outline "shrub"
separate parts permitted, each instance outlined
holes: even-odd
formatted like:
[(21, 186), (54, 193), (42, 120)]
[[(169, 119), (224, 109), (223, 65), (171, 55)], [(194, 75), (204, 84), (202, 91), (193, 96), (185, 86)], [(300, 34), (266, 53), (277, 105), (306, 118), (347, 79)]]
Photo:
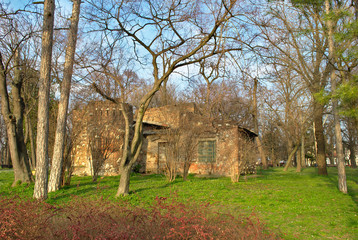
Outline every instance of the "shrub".
[(277, 239), (275, 235), (267, 232), (264, 226), (254, 215), (244, 218), (235, 217), (229, 214), (214, 213), (209, 206), (190, 203), (183, 204), (174, 199), (161, 198), (157, 197), (151, 207), (147, 208), (134, 207), (122, 202), (116, 203), (105, 199), (89, 200), (84, 198), (75, 197), (66, 206), (58, 207), (29, 200), (24, 201), (17, 198), (2, 198), (0, 202), (0, 239), (40, 239), (44, 238), (51, 239)]

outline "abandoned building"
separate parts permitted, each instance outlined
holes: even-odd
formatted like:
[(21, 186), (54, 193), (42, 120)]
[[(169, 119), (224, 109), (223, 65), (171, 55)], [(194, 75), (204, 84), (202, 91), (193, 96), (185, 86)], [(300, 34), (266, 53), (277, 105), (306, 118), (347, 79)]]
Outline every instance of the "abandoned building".
[[(256, 150), (249, 146), (257, 135), (249, 130), (241, 127), (235, 121), (214, 121), (204, 117), (200, 113), (195, 104), (184, 104), (180, 105), (173, 105), (147, 109), (143, 121), (143, 143), (136, 170), (144, 173), (164, 173), (170, 168), (174, 168), (178, 174), (184, 171), (197, 174), (229, 176), (236, 167), (246, 160), (248, 154), (255, 155)], [(124, 125), (120, 108), (116, 105), (107, 101), (95, 101), (75, 112), (74, 127), (79, 129), (78, 140), (72, 154), (74, 162), (74, 174), (81, 175), (91, 175), (98, 159), (93, 158), (101, 158), (99, 161), (101, 165), (100, 175), (115, 175), (119, 173), (119, 162), (121, 157), (122, 139), (124, 135)], [(133, 119), (133, 109), (128, 106), (130, 118)], [(92, 146), (93, 139), (97, 139), (98, 145)], [(100, 154), (96, 154), (96, 148), (102, 148)]]

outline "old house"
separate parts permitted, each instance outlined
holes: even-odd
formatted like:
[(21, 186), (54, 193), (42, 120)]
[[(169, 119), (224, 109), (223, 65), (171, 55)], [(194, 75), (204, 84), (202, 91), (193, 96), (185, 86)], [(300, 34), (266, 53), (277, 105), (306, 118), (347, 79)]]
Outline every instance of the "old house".
[(173, 158), (175, 154), (175, 147), (178, 148), (176, 155), (178, 159), (177, 167), (179, 172), (184, 171), (184, 164), (189, 165), (188, 173), (222, 175), (227, 176), (232, 174), (233, 168), (243, 161), (243, 152), (249, 150), (254, 153), (256, 149), (246, 149), (247, 143), (251, 142), (257, 135), (247, 129), (240, 127), (235, 121), (211, 121), (200, 114), (195, 104), (185, 104), (176, 106), (167, 106), (148, 109), (143, 119), (144, 129), (143, 133), (144, 137), (141, 162), (145, 167), (145, 171), (149, 173), (161, 173), (166, 171), (168, 167), (172, 164), (168, 158)]
[[(217, 122), (211, 121), (201, 115), (195, 104), (182, 104), (148, 109), (143, 120), (143, 145), (136, 169), (148, 173), (164, 173), (168, 171), (175, 173), (181, 173), (185, 171), (197, 174), (230, 175), (244, 166), (240, 163), (247, 162), (247, 154), (255, 152), (255, 149), (249, 149), (249, 144), (257, 134), (239, 126), (235, 121), (221, 121)], [(101, 174), (118, 174), (118, 162), (121, 156), (121, 146), (124, 128), (119, 107), (109, 102), (93, 102), (79, 112), (77, 119), (82, 127), (82, 131), (77, 147), (73, 153), (75, 174), (91, 174), (93, 166), (93, 150), (91, 151), (90, 140), (93, 135), (99, 138), (105, 135), (116, 138), (109, 149), (110, 155), (103, 163)], [(105, 131), (103, 135), (100, 130)]]

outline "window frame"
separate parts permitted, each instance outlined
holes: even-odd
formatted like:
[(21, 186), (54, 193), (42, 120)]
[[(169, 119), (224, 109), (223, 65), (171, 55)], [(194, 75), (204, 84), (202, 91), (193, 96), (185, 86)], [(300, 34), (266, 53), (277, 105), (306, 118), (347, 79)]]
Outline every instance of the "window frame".
[(216, 151), (217, 143), (216, 139), (200, 139), (199, 141), (198, 139), (197, 156), (197, 161), (201, 163), (212, 163), (216, 162)]

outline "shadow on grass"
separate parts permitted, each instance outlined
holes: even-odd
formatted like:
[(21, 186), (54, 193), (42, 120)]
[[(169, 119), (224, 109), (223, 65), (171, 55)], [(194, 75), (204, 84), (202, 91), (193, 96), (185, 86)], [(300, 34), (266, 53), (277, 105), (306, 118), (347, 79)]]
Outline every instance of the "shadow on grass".
[(162, 185), (155, 187), (151, 187), (141, 188), (133, 190), (133, 193), (143, 192), (144, 191), (152, 189), (164, 189), (171, 186), (175, 185), (181, 182), (182, 182), (184, 181), (180, 181), (176, 180), (172, 182), (168, 182)]
[[(99, 178), (96, 182), (92, 182), (90, 178), (86, 179), (76, 178), (76, 177), (71, 181), (71, 185), (63, 187), (58, 192), (50, 193), (48, 203), (56, 202), (67, 199), (73, 196), (80, 196), (84, 197), (88, 196), (115, 195), (119, 182), (119, 176), (108, 176), (103, 178)], [(154, 180), (159, 182), (163, 181), (163, 175), (140, 176), (142, 175), (135, 175), (131, 176), (131, 182), (135, 182), (136, 184), (150, 180)], [(133, 195), (137, 193), (152, 189), (163, 189), (181, 182), (179, 179), (174, 181), (165, 183), (155, 187), (148, 187), (136, 189), (131, 190), (129, 194)], [(132, 188), (132, 183), (130, 188)]]
[[(352, 199), (357, 206), (358, 206), (358, 169), (354, 169), (346, 167), (346, 172), (347, 190), (348, 194)], [(330, 169), (329, 175), (327, 177), (337, 190), (339, 190), (338, 187), (338, 175), (336, 167), (335, 169)]]

